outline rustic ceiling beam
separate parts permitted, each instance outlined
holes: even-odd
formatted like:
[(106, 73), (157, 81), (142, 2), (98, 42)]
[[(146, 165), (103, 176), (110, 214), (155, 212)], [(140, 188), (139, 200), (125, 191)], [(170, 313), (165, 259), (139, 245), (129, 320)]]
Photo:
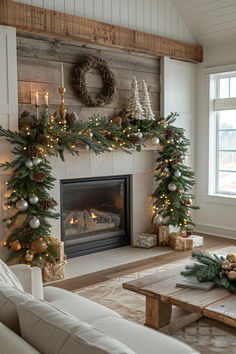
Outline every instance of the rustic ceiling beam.
[(66, 14), (25, 4), (7, 0), (0, 0), (0, 25), (12, 26), (23, 31), (42, 34), (47, 36), (70, 40), (107, 46), (157, 56), (166, 56), (177, 59), (197, 63), (203, 61), (203, 51), (202, 46), (189, 44), (184, 42), (178, 41), (155, 35), (122, 27), (91, 20), (84, 18)]

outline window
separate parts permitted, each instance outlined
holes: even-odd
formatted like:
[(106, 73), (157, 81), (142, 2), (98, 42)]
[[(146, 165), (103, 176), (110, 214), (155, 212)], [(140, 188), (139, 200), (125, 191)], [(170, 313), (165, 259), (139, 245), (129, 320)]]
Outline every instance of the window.
[[(215, 153), (215, 157), (209, 156), (215, 161), (214, 165), (215, 171), (215, 181), (213, 181), (214, 188), (213, 193), (215, 194), (236, 195), (236, 71), (235, 73), (214, 75), (212, 83), (213, 93), (214, 97), (213, 102), (213, 113), (214, 127), (213, 131), (215, 135), (211, 140), (215, 146), (215, 148), (211, 149), (211, 153)], [(210, 134), (212, 134), (211, 130)]]

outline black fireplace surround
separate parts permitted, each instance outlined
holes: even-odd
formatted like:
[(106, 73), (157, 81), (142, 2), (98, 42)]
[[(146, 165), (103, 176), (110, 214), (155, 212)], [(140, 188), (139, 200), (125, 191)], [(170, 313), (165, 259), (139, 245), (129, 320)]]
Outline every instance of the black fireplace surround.
[(69, 258), (119, 247), (130, 244), (130, 175), (123, 175), (121, 176), (101, 177), (65, 180), (61, 180), (61, 220), (62, 240), (65, 244), (65, 252)]

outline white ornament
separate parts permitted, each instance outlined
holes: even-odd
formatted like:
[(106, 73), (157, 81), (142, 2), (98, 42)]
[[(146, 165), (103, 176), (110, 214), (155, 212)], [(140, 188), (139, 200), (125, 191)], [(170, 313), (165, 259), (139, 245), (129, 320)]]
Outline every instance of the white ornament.
[(18, 199), (18, 197), (14, 195), (10, 198), (11, 202), (15, 203)]
[(179, 137), (178, 142), (181, 143), (182, 143), (183, 140), (182, 137)]
[(29, 159), (25, 161), (25, 167), (29, 168), (29, 169), (33, 167), (33, 161)]
[(153, 139), (152, 137), (152, 141), (151, 139), (152, 144), (156, 145), (159, 144), (159, 138), (158, 137), (154, 137)]
[(39, 200), (39, 199), (36, 195), (32, 195), (29, 199), (30, 204), (37, 204)]
[(90, 148), (90, 147), (87, 143), (85, 146), (86, 151), (87, 150), (91, 149)]
[(128, 101), (128, 105), (126, 110), (127, 112), (127, 117), (131, 119), (132, 120), (144, 120), (144, 113), (142, 107), (140, 103), (139, 96), (137, 80), (134, 76), (132, 81), (131, 88), (131, 94)]
[(32, 229), (37, 229), (40, 225), (40, 220), (36, 217), (35, 216), (30, 220), (29, 224)]
[(41, 163), (41, 159), (39, 157), (35, 157), (33, 160), (33, 164), (36, 165), (40, 164)]
[(157, 215), (154, 220), (154, 221), (157, 225), (161, 225), (163, 222), (163, 217), (161, 215)]
[(142, 84), (142, 90), (141, 103), (144, 114), (144, 118), (147, 120), (155, 120), (155, 118), (152, 110), (151, 105), (150, 99), (146, 83), (143, 79)]
[(9, 227), (12, 223), (11, 219), (7, 219), (6, 222), (6, 223)]
[(16, 208), (21, 211), (23, 211), (27, 210), (28, 206), (28, 202), (22, 198), (22, 199), (19, 200), (16, 204)]
[(171, 182), (171, 183), (168, 184), (168, 190), (171, 191), (175, 191), (177, 188), (175, 184)]
[(181, 176), (181, 172), (178, 170), (177, 170), (174, 172), (174, 176), (177, 178), (179, 178)]
[(140, 132), (139, 131), (136, 135), (140, 140), (143, 136), (144, 135)]

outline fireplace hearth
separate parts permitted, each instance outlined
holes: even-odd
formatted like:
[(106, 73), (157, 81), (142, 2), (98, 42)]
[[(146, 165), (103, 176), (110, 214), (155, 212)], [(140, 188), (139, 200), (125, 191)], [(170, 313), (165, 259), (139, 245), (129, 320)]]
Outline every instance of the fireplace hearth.
[(73, 257), (101, 251), (130, 244), (130, 175), (123, 176), (101, 177), (80, 179), (66, 180), (61, 180), (61, 221), (62, 239), (65, 244), (65, 251), (68, 257)]

